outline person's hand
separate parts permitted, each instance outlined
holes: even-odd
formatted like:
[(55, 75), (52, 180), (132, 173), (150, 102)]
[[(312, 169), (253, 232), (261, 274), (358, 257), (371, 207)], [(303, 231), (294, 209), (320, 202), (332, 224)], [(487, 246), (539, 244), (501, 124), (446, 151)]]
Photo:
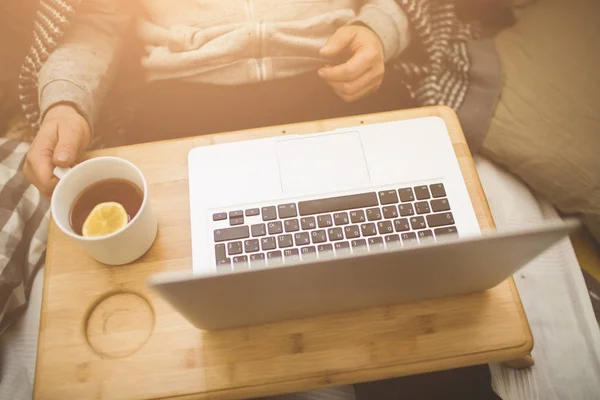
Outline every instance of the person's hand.
[(53, 174), (53, 170), (56, 166), (65, 168), (73, 166), (79, 159), (90, 143), (90, 128), (87, 122), (73, 107), (66, 105), (56, 105), (47, 112), (40, 129), (35, 138), (28, 152), (24, 167), (24, 174), (31, 183), (38, 188), (43, 195), (50, 197), (59, 180)]
[(356, 25), (350, 25), (339, 28), (320, 51), (320, 56), (335, 59), (348, 53), (349, 59), (341, 64), (320, 68), (319, 74), (345, 102), (352, 102), (376, 91), (381, 85), (385, 72), (384, 48), (380, 39), (372, 30), (364, 26)]

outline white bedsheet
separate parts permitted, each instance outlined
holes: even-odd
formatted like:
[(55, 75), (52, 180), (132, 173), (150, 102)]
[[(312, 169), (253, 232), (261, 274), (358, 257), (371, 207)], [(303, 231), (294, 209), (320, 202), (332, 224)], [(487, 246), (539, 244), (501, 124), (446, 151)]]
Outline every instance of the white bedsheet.
[[(496, 364), (490, 365), (494, 390), (505, 400), (560, 400), (586, 400), (600, 399), (600, 334), (582, 274), (570, 241), (565, 240), (537, 258), (514, 276), (534, 337), (534, 347), (532, 354), (536, 366), (525, 370), (515, 370)], [(522, 227), (546, 219), (558, 218), (556, 211), (545, 202), (538, 202), (528, 189), (517, 179), (483, 159), (476, 159), (476, 165), (498, 229)]]
[[(535, 345), (532, 354), (537, 365), (526, 370), (514, 370), (495, 364), (490, 366), (494, 390), (505, 400), (557, 400), (570, 399), (577, 400), (600, 399), (600, 332), (593, 313), (585, 284), (570, 242), (565, 240), (551, 249), (514, 276), (534, 335)], [(2, 352), (0, 374), (0, 400), (31, 400), (34, 377), (43, 273), (39, 273), (34, 283), (30, 305), (24, 317), (0, 338)], [(558, 218), (556, 212), (544, 202), (539, 202), (521, 182), (484, 159), (477, 159), (476, 164), (498, 229), (520, 227), (550, 218)]]

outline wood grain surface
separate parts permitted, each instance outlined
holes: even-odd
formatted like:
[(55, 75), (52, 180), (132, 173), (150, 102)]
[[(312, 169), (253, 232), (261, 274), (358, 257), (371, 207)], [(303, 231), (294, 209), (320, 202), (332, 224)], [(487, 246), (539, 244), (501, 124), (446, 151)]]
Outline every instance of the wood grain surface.
[(147, 277), (158, 272), (192, 269), (190, 237), (187, 154), (193, 147), (276, 135), (318, 132), (341, 127), (436, 115), (445, 120), (482, 230), (493, 229), (493, 221), (468, 148), (454, 111), (443, 107), (431, 107), (380, 114), (314, 122), (116, 148), (89, 153), (88, 157), (110, 155), (122, 157), (138, 165), (149, 181), (150, 198), (159, 221), (159, 233), (153, 248), (135, 264), (111, 268), (96, 262), (51, 223), (49, 236), (34, 397), (42, 400), (87, 399), (234, 399), (297, 391), (326, 386), (361, 382), (498, 361), (526, 358), (533, 345), (533, 339), (512, 278), (483, 293), (392, 306), (217, 332), (198, 331), (146, 285)]

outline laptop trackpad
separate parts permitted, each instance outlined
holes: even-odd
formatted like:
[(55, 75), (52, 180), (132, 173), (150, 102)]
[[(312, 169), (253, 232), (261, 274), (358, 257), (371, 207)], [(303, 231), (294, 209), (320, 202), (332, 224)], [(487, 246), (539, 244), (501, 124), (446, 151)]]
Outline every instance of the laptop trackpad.
[(338, 188), (350, 188), (356, 185), (368, 183), (369, 179), (369, 174), (360, 137), (358, 132), (344, 132), (312, 137), (288, 139), (277, 142), (278, 159), (282, 188), (283, 192), (295, 192), (299, 191), (309, 193)]

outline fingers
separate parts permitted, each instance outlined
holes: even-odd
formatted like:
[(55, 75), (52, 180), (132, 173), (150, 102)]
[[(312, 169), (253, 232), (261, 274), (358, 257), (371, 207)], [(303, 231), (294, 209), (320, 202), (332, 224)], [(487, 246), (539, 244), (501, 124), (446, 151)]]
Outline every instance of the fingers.
[(378, 62), (380, 55), (375, 48), (363, 47), (358, 51), (346, 62), (342, 64), (330, 67), (325, 67), (319, 70), (319, 76), (320, 76), (330, 82), (334, 81), (343, 82), (355, 80), (364, 74), (375, 65), (383, 64), (382, 62)]
[(23, 167), (23, 171), (25, 175), (29, 182), (37, 188), (44, 197), (50, 198), (59, 180), (53, 175), (44, 182), (42, 180), (38, 179), (36, 174), (31, 167), (31, 163), (27, 160)]
[(334, 34), (326, 43), (320, 50), (320, 56), (327, 58), (331, 58), (339, 55), (355, 40), (356, 34), (356, 30), (352, 29), (349, 27), (344, 27), (337, 30)]
[(339, 55), (342, 51), (349, 50), (352, 55), (349, 59), (334, 66), (327, 66), (319, 70), (318, 75), (325, 80), (344, 101), (353, 102), (377, 90), (382, 83), (385, 72), (385, 61), (382, 43), (378, 36), (369, 27), (359, 26), (347, 26), (339, 29), (336, 32), (321, 50), (321, 54), (326, 56)]
[(380, 82), (373, 82), (367, 86), (363, 87), (357, 91), (352, 93), (346, 93), (342, 91), (334, 89), (337, 95), (344, 101), (349, 103), (354, 102), (364, 97), (377, 91), (380, 86)]
[(363, 88), (356, 92), (349, 94), (343, 93), (339, 91), (335, 90), (336, 94), (343, 100), (348, 103), (351, 103), (361, 99), (362, 98), (377, 91), (380, 85), (372, 84)]
[(43, 195), (50, 197), (58, 181), (53, 172), (55, 166), (70, 167), (75, 163), (88, 145), (90, 138), (90, 130), (86, 120), (73, 109), (66, 106), (56, 106), (47, 113), (43, 123), (30, 148), (23, 169), (25, 175), (31, 183), (35, 185)]
[(88, 145), (89, 137), (89, 129), (85, 120), (79, 118), (60, 124), (58, 127), (58, 139), (53, 154), (52, 160), (55, 166), (67, 168), (72, 166), (78, 159)]
[(58, 141), (58, 125), (55, 123), (49, 123), (42, 126), (30, 148), (24, 166), (24, 173), (27, 178), (33, 185), (37, 187), (44, 196), (50, 197), (54, 188), (59, 181), (53, 174), (54, 165), (52, 160), (53, 156), (53, 151)]
[(379, 87), (383, 81), (384, 75), (384, 71), (380, 71), (379, 68), (373, 68), (353, 81), (340, 82), (336, 81), (327, 82), (333, 88), (335, 92), (343, 98), (350, 97), (356, 94), (364, 91), (364, 89), (374, 87)]

